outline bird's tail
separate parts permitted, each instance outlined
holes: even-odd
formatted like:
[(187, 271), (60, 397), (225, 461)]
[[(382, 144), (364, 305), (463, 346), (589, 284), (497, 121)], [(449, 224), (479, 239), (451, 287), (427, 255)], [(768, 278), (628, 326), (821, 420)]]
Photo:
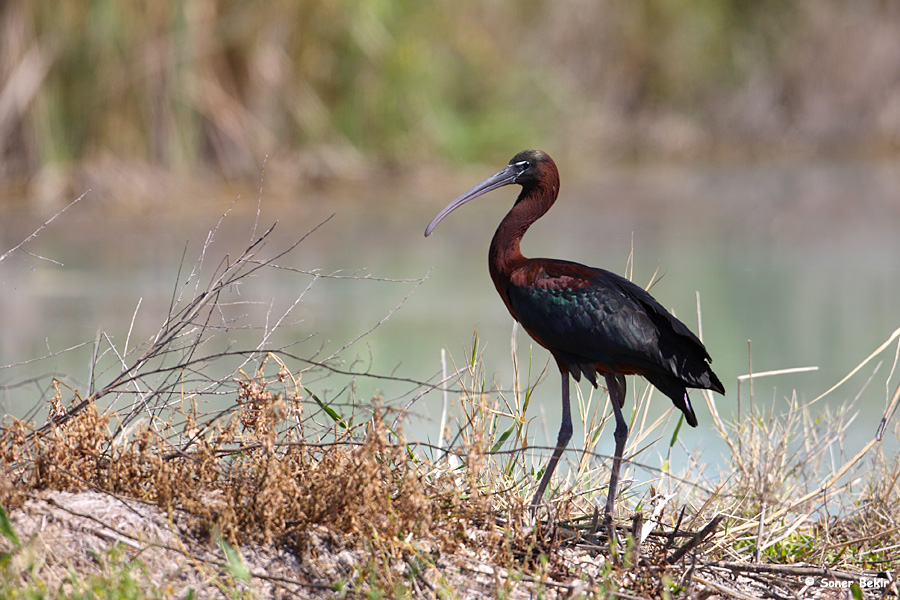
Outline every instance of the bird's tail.
[(673, 404), (682, 411), (688, 424), (694, 427), (698, 427), (698, 421), (693, 409), (685, 386), (681, 381), (674, 377), (657, 374), (645, 374), (646, 379), (660, 391), (672, 400)]

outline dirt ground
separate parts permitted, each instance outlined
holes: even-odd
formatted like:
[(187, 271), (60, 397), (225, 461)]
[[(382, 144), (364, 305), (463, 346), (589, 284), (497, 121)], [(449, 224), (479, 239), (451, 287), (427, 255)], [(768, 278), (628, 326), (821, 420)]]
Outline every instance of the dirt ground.
[[(363, 591), (341, 582), (359, 582), (369, 559), (357, 543), (320, 526), (306, 532), (308, 542), (302, 555), (271, 545), (244, 545), (237, 549), (240, 563), (247, 568), (245, 579), (228, 559), (229, 545), (211, 538), (201, 539), (191, 530), (189, 517), (176, 511), (171, 516), (146, 503), (95, 492), (72, 493), (48, 490), (10, 513), (11, 522), (27, 550), (16, 555), (19, 560), (33, 559), (48, 590), (62, 590), (73, 572), (80, 577), (113, 572), (133, 560), (135, 567), (131, 573), (143, 589), (157, 590), (161, 597), (217, 598), (237, 592), (242, 596), (260, 598), (323, 598), (357, 596)], [(511, 570), (489, 562), (488, 553), (479, 551), (478, 538), (484, 533), (471, 528), (461, 534), (457, 552), (434, 554), (424, 541), (422, 551), (438, 558), (413, 575), (414, 560), (399, 560), (390, 568), (410, 583), (405, 592), (417, 597), (486, 598), (569, 598), (603, 596), (613, 591), (600, 582), (609, 557), (586, 540), (567, 540), (559, 545), (556, 559), (573, 577), (558, 580), (559, 568), (528, 572)], [(695, 557), (681, 565), (674, 565), (668, 577), (691, 598), (749, 598), (776, 597), (853, 598), (850, 588), (842, 583), (860, 575), (840, 572), (828, 573), (814, 567), (770, 565), (768, 572), (764, 565), (729, 566)], [(619, 581), (626, 589), (640, 588), (647, 569), (625, 568)], [(884, 582), (880, 589), (865, 589), (865, 597), (888, 597), (897, 590)], [(616, 591), (618, 597), (640, 597)]]

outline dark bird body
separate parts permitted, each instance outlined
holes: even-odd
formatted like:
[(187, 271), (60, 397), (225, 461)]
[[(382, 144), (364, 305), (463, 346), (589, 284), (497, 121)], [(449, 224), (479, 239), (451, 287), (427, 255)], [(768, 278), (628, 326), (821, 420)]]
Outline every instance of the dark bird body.
[(608, 271), (568, 261), (542, 258), (528, 259), (521, 254), (520, 241), (528, 227), (547, 212), (559, 194), (559, 174), (553, 159), (539, 150), (526, 150), (516, 155), (504, 169), (463, 194), (438, 214), (425, 231), (428, 236), (440, 220), (464, 203), (498, 187), (515, 183), (522, 186), (522, 191), (494, 235), (489, 252), (490, 274), (497, 290), (511, 314), (538, 343), (548, 349), (555, 359), (562, 376), (563, 417), (556, 447), (532, 501), (533, 507), (539, 504), (562, 453), (572, 436), (568, 375), (579, 381), (583, 374), (596, 388), (599, 374), (605, 378), (617, 424), (615, 433), (616, 445), (606, 508), (607, 515), (612, 515), (620, 465), (628, 432), (621, 410), (625, 394), (625, 375), (641, 375), (671, 399), (692, 427), (698, 424), (686, 388), (702, 388), (724, 393), (724, 387), (709, 366), (710, 357), (702, 343), (684, 324), (668, 312), (646, 291), (625, 278)]

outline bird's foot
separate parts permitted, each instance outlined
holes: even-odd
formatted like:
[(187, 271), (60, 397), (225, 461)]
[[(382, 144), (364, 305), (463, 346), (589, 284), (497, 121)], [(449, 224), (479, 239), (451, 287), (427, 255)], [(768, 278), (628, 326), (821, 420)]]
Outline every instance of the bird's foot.
[(589, 530), (589, 535), (595, 538), (599, 537), (601, 532), (605, 533), (608, 540), (615, 542), (616, 536), (616, 528), (612, 513), (604, 511), (602, 519), (601, 518), (599, 509), (595, 506)]

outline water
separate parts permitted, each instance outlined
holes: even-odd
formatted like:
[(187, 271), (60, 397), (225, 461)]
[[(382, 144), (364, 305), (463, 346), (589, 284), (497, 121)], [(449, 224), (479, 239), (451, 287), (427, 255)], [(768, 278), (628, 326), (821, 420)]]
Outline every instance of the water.
[[(749, 371), (748, 339), (754, 372), (817, 365), (818, 371), (756, 380), (753, 393), (768, 405), (796, 392), (802, 400), (817, 397), (857, 365), (900, 325), (900, 171), (895, 165), (866, 163), (739, 168), (645, 167), (596, 173), (589, 178), (563, 177), (561, 201), (527, 234), (522, 247), (526, 256), (561, 257), (625, 273), (633, 248), (633, 279), (642, 285), (662, 274), (651, 293), (697, 331), (697, 293), (702, 307), (702, 335), (728, 393), (717, 405), (725, 418), (737, 410), (737, 377)], [(304, 339), (291, 353), (321, 359), (367, 331), (390, 314), (390, 318), (342, 353), (337, 368), (420, 381), (435, 381), (443, 347), (458, 365), (466, 361), (475, 329), (489, 379), (504, 389), (512, 388), (511, 322), (488, 277), (485, 253), (493, 230), (516, 196), (512, 187), (491, 193), (449, 216), (427, 240), (423, 228), (450, 199), (490, 172), (490, 168), (447, 186), (388, 184), (328, 193), (306, 190), (280, 193), (278, 181), (267, 182), (257, 232), (278, 220), (269, 248), (285, 247), (333, 213), (334, 217), (278, 264), (294, 269), (341, 276), (317, 279), (295, 271), (270, 272), (243, 283), (238, 310), (257, 330), (230, 330), (225, 336), (252, 348), (262, 336), (259, 327), (283, 314), (313, 280), (271, 343), (281, 345)], [(185, 252), (182, 281), (220, 215), (232, 204), (237, 192), (210, 187), (207, 193), (131, 213), (115, 211), (91, 195), (64, 214), (19, 252), (0, 264), (1, 366), (14, 365), (88, 341), (88, 345), (41, 361), (0, 369), (0, 410), (21, 417), (40, 400), (48, 381), (22, 383), (52, 373), (68, 375), (70, 385), (86, 391), (93, 341), (102, 330), (122, 349), (138, 305), (129, 347), (154, 335), (166, 313)], [(820, 405), (833, 408), (861, 392), (850, 443), (861, 446), (873, 435), (898, 375), (887, 381), (895, 346), (878, 358), (885, 361), (866, 387), (877, 359)], [(403, 406), (421, 387), (395, 379), (311, 375), (304, 380), (321, 399), (338, 403), (365, 402), (377, 394), (390, 406)], [(250, 192), (237, 201), (207, 253), (207, 269), (227, 253), (233, 259), (248, 245), (257, 217), (257, 196)], [(559, 377), (551, 364), (536, 393), (536, 444), (554, 439), (559, 420)], [(683, 442), (715, 465), (723, 451), (702, 398), (694, 396), (701, 428), (680, 434)], [(441, 394), (432, 391), (414, 405), (404, 432), (413, 439), (436, 440)], [(47, 217), (9, 209), (0, 227), (2, 252), (20, 242)], [(550, 356), (520, 332), (517, 351), (522, 370), (542, 371)], [(655, 409), (660, 413), (669, 403), (657, 395)], [(600, 451), (612, 451), (611, 438)]]

